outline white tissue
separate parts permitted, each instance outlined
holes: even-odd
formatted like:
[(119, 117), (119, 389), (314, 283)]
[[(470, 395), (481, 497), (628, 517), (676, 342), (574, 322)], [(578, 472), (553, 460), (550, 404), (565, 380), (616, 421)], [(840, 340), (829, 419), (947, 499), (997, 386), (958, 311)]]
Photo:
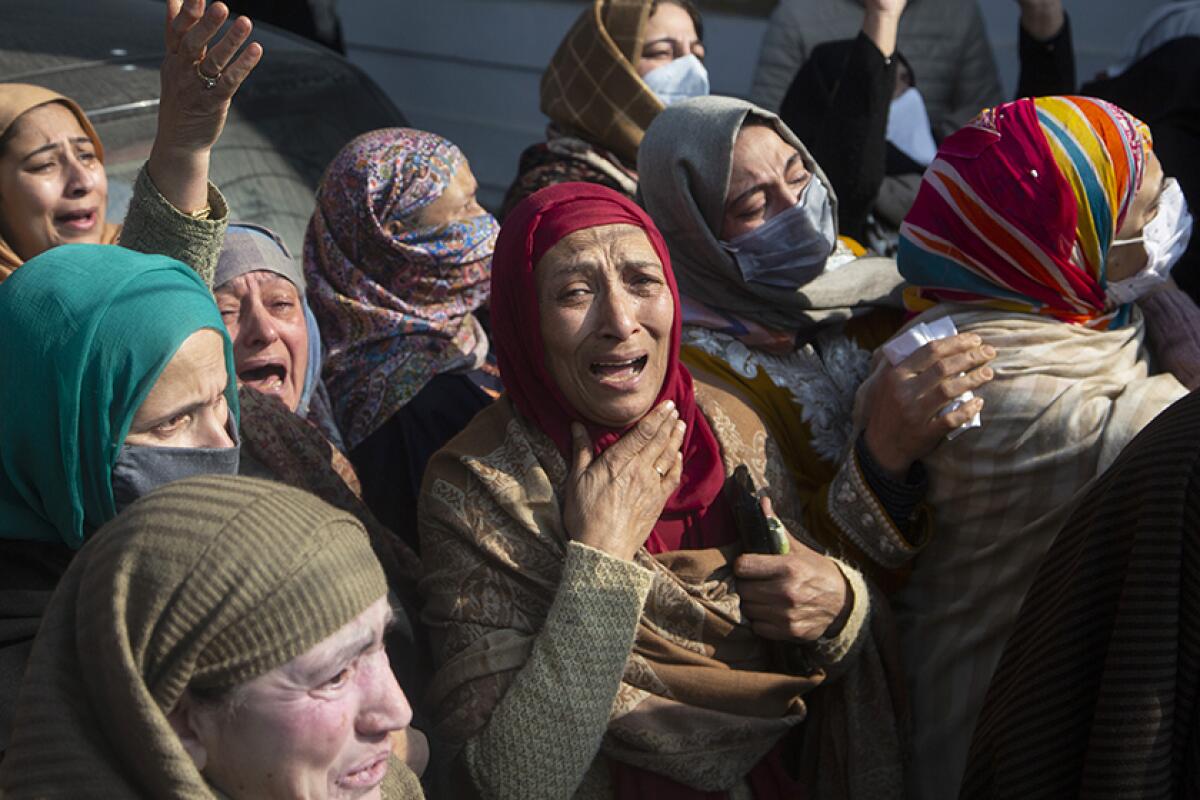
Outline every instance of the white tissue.
[[(951, 318), (946, 315), (929, 323), (917, 323), (881, 346), (891, 365), (897, 365), (921, 347), (929, 342), (957, 335), (958, 331)], [(973, 399), (975, 394), (968, 390), (940, 411), (942, 415), (948, 414)], [(976, 414), (973, 418), (949, 433), (947, 439), (953, 440), (967, 429), (981, 427), (980, 415)]]

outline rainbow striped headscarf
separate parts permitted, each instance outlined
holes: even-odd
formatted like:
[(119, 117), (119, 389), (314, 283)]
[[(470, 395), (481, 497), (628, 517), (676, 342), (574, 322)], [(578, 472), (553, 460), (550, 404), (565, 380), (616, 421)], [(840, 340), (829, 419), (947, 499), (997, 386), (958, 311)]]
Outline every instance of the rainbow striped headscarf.
[(899, 271), (911, 284), (904, 297), (910, 310), (920, 311), (942, 301), (1046, 315), (1062, 321), (1103, 329), (1125, 323), (1128, 308), (1107, 309), (1105, 266), (1108, 250), (1140, 187), (1152, 144), (1149, 129), (1138, 119), (1110, 103), (1093, 98), (1064, 96), (1017, 100), (982, 112), (974, 121), (944, 140), (934, 161), (924, 175), (915, 204), (902, 225), (898, 257)]

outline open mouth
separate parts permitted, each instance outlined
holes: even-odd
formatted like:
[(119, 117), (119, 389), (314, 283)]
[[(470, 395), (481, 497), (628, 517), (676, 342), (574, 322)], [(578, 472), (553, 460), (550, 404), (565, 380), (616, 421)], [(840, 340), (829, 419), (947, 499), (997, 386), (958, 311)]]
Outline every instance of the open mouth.
[(98, 220), (96, 209), (86, 209), (55, 215), (55, 221), (58, 226), (72, 230), (82, 232), (90, 231), (96, 224)]
[(358, 789), (368, 788), (376, 785), (382, 781), (386, 775), (389, 765), (390, 755), (385, 753), (373, 759), (364, 766), (344, 774), (338, 782), (344, 787)]
[(637, 378), (644, 369), (648, 361), (648, 355), (643, 355), (638, 357), (624, 360), (602, 361), (591, 362), (590, 369), (591, 373), (604, 383), (623, 383)]
[(270, 393), (277, 393), (282, 390), (287, 374), (287, 369), (281, 364), (272, 363), (242, 370), (238, 372), (239, 380), (257, 390)]

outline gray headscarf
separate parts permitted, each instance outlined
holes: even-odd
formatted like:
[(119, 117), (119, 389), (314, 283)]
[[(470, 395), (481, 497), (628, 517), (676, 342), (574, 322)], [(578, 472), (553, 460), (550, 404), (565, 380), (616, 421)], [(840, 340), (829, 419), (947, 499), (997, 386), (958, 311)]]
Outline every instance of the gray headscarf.
[(312, 421), (339, 450), (347, 450), (340, 432), (334, 421), (326, 389), (321, 378), (324, 353), (319, 325), (307, 301), (304, 273), (278, 234), (264, 227), (245, 222), (230, 222), (214, 276), (214, 291), (235, 278), (253, 271), (269, 271), (284, 277), (296, 287), (305, 318), (307, 337), (307, 368), (301, 393), (295, 413)]
[(863, 257), (835, 271), (827, 271), (795, 290), (745, 282), (731, 253), (718, 241), (732, 170), (732, 154), (737, 135), (750, 115), (773, 126), (780, 137), (799, 152), (806, 167), (827, 189), (836, 221), (837, 199), (831, 184), (804, 145), (778, 116), (748, 102), (728, 97), (707, 96), (676, 103), (658, 115), (646, 132), (638, 153), (639, 199), (667, 241), (681, 294), (714, 308), (759, 322), (769, 327), (802, 331), (829, 322), (846, 319), (878, 307), (899, 308), (902, 279), (893, 260), (879, 257)]
[(306, 320), (308, 364), (299, 404), (295, 412), (302, 417), (308, 414), (310, 403), (319, 386), (323, 356), (320, 332), (317, 322), (307, 303), (305, 291), (306, 286), (302, 270), (293, 258), (280, 237), (267, 228), (249, 223), (233, 222), (228, 225), (225, 240), (214, 275), (214, 291), (235, 278), (253, 271), (268, 271), (284, 277), (296, 287)]

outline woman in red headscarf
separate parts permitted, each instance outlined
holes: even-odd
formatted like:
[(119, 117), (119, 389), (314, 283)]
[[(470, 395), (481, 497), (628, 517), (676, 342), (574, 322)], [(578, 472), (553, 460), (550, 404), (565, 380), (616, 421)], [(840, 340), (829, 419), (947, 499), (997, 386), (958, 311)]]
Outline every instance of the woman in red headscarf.
[[(784, 522), (798, 517), (799, 501), (779, 452), (749, 406), (719, 386), (697, 383), (679, 361), (679, 299), (665, 244), (651, 221), (633, 202), (602, 186), (572, 182), (542, 190), (515, 207), (497, 239), (492, 278), (492, 337), (506, 393), (429, 462), (422, 490), (420, 520), (425, 611), (439, 667), (431, 692), (437, 741), (445, 742), (459, 791), (490, 797), (602, 797), (717, 798), (748, 787), (754, 797), (899, 797), (901, 758), (889, 663), (872, 630), (884, 617), (856, 569), (790, 538), (787, 555), (743, 555), (725, 477), (743, 464)], [(803, 721), (804, 737), (789, 735)]]

